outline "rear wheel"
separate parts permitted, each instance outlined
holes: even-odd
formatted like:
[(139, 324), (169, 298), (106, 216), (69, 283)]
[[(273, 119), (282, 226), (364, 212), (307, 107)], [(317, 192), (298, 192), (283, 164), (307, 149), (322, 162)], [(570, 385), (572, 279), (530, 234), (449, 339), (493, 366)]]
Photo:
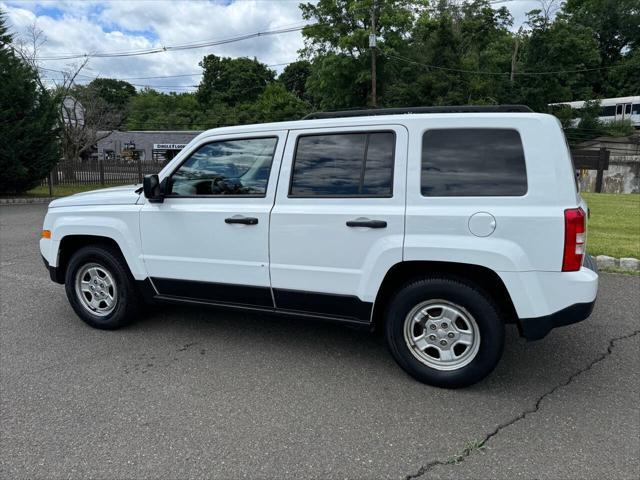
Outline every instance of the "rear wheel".
[(107, 246), (87, 246), (75, 252), (71, 258), (66, 272), (65, 285), (66, 294), (73, 309), (80, 318), (93, 327), (103, 329), (115, 329), (130, 323), (135, 317), (139, 309), (138, 294), (125, 262), (120, 253), (116, 250)]
[(391, 301), (387, 310), (386, 329), (386, 339), (393, 356), (400, 366), (419, 381), (435, 386), (453, 388), (468, 386), (481, 380), (495, 368), (502, 354), (504, 339), (504, 323), (490, 298), (474, 286), (463, 281), (450, 278), (428, 278), (411, 283), (400, 290)]

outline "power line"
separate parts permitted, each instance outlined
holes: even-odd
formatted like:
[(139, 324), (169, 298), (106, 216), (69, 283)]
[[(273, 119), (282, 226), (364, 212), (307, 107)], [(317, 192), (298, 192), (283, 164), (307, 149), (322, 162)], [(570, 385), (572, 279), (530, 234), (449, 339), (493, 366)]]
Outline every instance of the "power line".
[[(160, 79), (171, 78), (180, 78), (187, 77), (202, 76), (205, 72), (195, 72), (195, 73), (175, 75), (154, 76), (140, 77), (121, 77), (95, 76), (79, 73), (76, 76), (92, 80), (99, 79), (109, 79), (125, 81), (130, 80)], [(155, 88), (197, 88), (199, 85), (157, 85), (149, 84), (131, 83), (132, 86)], [(61, 70), (39, 67), (40, 70), (61, 74), (65, 74), (68, 72)], [(265, 65), (268, 67), (274, 67), (286, 65), (293, 63), (298, 60), (291, 60), (293, 61)]]
[[(502, 76), (511, 75), (511, 72), (493, 72), (482, 70), (476, 70), (460, 69), (438, 66), (415, 61), (405, 57), (389, 54), (383, 54), (388, 58), (395, 59), (427, 68), (449, 71), (460, 73), (465, 73), (483, 75), (487, 75)], [(618, 65), (571, 70), (552, 71), (540, 72), (516, 72), (515, 76), (530, 76), (553, 75), (577, 73), (591, 71), (604, 70), (623, 67), (625, 66), (623, 63), (622, 65)]]
[(303, 24), (305, 25), (255, 32), (217, 40), (212, 40), (178, 45), (157, 47), (149, 49), (144, 49), (116, 52), (111, 52), (77, 53), (60, 54), (53, 56), (45, 56), (34, 59), (40, 61), (65, 60), (69, 60), (85, 58), (107, 58), (126, 57), (146, 55), (171, 51), (178, 51), (196, 49), (227, 44), (263, 36), (268, 36), (300, 31), (305, 27), (313, 24)]

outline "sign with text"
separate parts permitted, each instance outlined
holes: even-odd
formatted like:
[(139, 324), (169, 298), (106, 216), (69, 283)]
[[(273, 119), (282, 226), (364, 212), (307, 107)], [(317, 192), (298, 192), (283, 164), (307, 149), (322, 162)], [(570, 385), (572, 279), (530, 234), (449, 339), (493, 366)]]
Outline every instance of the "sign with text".
[(186, 145), (186, 144), (161, 143), (160, 143), (158, 144), (153, 144), (153, 149), (156, 150), (179, 150), (183, 149)]

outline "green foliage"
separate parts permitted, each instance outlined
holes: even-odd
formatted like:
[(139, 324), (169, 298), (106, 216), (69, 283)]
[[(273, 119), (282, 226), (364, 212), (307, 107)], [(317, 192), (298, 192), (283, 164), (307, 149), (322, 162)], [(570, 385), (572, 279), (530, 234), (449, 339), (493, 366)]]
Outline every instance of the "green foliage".
[[(303, 18), (311, 23), (303, 29), (304, 47), (300, 52), (301, 59), (288, 65), (276, 80), (274, 71), (254, 58), (225, 58), (207, 54), (199, 64), (205, 71), (196, 93), (167, 94), (148, 89), (137, 93), (130, 83), (113, 79), (98, 79), (72, 92), (102, 113), (108, 107), (120, 116), (119, 128), (138, 129), (204, 129), (218, 126), (299, 118), (311, 110), (330, 110), (365, 107), (371, 103), (371, 59), (374, 52), (377, 63), (377, 99), (380, 106), (389, 106), (523, 103), (538, 111), (549, 111), (548, 103), (632, 95), (640, 93), (640, 25), (637, 0), (567, 0), (553, 18), (540, 9), (531, 11), (524, 26), (515, 33), (510, 12), (491, 0), (319, 0), (300, 5)], [(553, 109), (574, 142), (600, 135), (629, 133), (629, 123), (599, 124), (595, 104), (587, 107), (579, 125), (573, 125), (577, 112), (564, 108)], [(373, 11), (376, 18), (377, 47), (369, 47)], [(0, 38), (7, 35), (4, 26)], [(98, 96), (100, 103), (89, 100)]]
[(593, 101), (586, 101), (579, 114), (580, 118), (578, 125), (578, 129), (593, 132), (595, 132), (594, 136), (605, 133), (602, 124), (599, 118), (601, 107), (600, 103), (597, 99)]
[(0, 86), (0, 146), (0, 193), (21, 193), (37, 185), (49, 172), (59, 159), (59, 153), (56, 138), (56, 121), (57, 115), (55, 98), (38, 81), (37, 73), (16, 55), (10, 45), (11, 37), (6, 26), (4, 14), (0, 10)]
[(602, 97), (612, 97), (634, 95), (640, 94), (640, 47), (637, 47), (631, 51), (618, 62), (608, 72), (606, 85)]
[(126, 124), (127, 110), (130, 99), (137, 94), (135, 87), (126, 81), (107, 78), (98, 78), (90, 82), (87, 86), (89, 90), (100, 98), (112, 109), (118, 113), (122, 124)]
[(640, 7), (637, 0), (567, 0), (560, 15), (571, 21), (589, 28), (594, 33), (597, 40), (603, 65), (613, 65), (624, 56), (625, 50), (640, 48)]
[(179, 94), (173, 93), (161, 93), (147, 88), (130, 99), (126, 129), (131, 130), (181, 130), (211, 128), (217, 126), (215, 120), (211, 123), (207, 121), (195, 95), (190, 93), (183, 93)]
[(559, 18), (548, 27), (542, 26), (544, 21), (540, 13), (534, 11), (529, 16), (529, 23), (533, 28), (522, 53), (522, 70), (528, 72), (559, 72), (552, 75), (532, 75), (519, 78), (520, 96), (523, 102), (536, 110), (545, 111), (547, 103), (592, 98), (597, 94), (593, 90), (594, 71), (580, 71), (596, 68), (601, 64), (596, 41), (590, 29), (563, 18)]
[(288, 64), (278, 79), (285, 87), (285, 88), (302, 99), (305, 98), (307, 80), (310, 75), (312, 66), (310, 62), (306, 60), (301, 60)]
[[(421, 2), (377, 1), (380, 21), (378, 31), (378, 92), (384, 106), (463, 104), (525, 103), (537, 111), (546, 111), (548, 103), (604, 97), (638, 94), (640, 71), (637, 0), (569, 0), (554, 19), (541, 10), (530, 11), (527, 24), (516, 33), (511, 30), (513, 21), (506, 7), (495, 9), (490, 0)], [(312, 68), (306, 86), (311, 101), (323, 109), (347, 108), (365, 105), (370, 92), (370, 51), (367, 40), (370, 29), (370, 0), (321, 0), (316, 5), (301, 4), (304, 18), (317, 23), (304, 29), (305, 47), (301, 53), (311, 60)]]
[(249, 101), (255, 100), (275, 77), (275, 73), (257, 59), (241, 58), (222, 58), (212, 54), (204, 57), (199, 65), (205, 70), (197, 92), (197, 98), (199, 103), (204, 106), (210, 106), (220, 103), (232, 106)]
[(300, 4), (304, 20), (311, 20), (315, 23), (302, 29), (306, 47), (300, 53), (313, 61), (312, 72), (306, 85), (309, 97), (313, 103), (323, 109), (358, 107), (365, 106), (369, 100), (371, 76), (369, 37), (371, 30), (371, 11), (375, 4), (377, 43), (379, 90), (378, 95), (382, 97), (388, 81), (396, 76), (386, 70), (385, 55), (395, 54), (408, 47), (407, 38), (413, 26), (417, 9), (423, 2), (403, 0), (321, 0), (315, 4)]
[(310, 106), (293, 93), (289, 91), (280, 83), (270, 83), (254, 104), (252, 105), (255, 115), (252, 120), (256, 122), (282, 121), (289, 120), (296, 120), (301, 118), (309, 112)]
[(131, 97), (136, 95), (136, 91), (135, 87), (126, 81), (107, 78), (98, 78), (91, 81), (88, 85), (97, 95), (110, 105), (118, 109), (123, 110), (126, 108)]
[(312, 103), (322, 110), (333, 110), (342, 108), (361, 107), (366, 105), (370, 79), (365, 68), (366, 60), (352, 57), (346, 54), (338, 53), (326, 53), (316, 58), (314, 62), (312, 72), (306, 83), (307, 93)]
[(624, 137), (631, 136), (635, 132), (635, 128), (631, 120), (625, 119), (621, 120), (617, 120), (603, 124), (603, 128), (607, 136), (618, 137)]

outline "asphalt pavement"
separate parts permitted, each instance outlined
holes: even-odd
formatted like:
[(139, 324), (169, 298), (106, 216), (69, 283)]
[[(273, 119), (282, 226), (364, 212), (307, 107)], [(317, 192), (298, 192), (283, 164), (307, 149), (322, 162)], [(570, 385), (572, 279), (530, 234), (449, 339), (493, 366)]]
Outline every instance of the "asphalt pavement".
[(394, 362), (379, 338), (367, 332), (319, 322), (195, 307), (165, 306), (153, 308), (129, 328), (111, 332), (93, 330), (78, 319), (67, 302), (63, 286), (51, 282), (39, 256), (38, 240), (46, 205), (0, 206), (0, 478), (17, 478), (517, 478), (560, 479), (640, 478), (640, 277), (603, 274), (595, 312), (586, 322), (556, 330), (542, 341), (526, 343), (509, 327), (503, 359), (495, 372), (482, 383), (460, 391), (427, 387), (408, 377)]

